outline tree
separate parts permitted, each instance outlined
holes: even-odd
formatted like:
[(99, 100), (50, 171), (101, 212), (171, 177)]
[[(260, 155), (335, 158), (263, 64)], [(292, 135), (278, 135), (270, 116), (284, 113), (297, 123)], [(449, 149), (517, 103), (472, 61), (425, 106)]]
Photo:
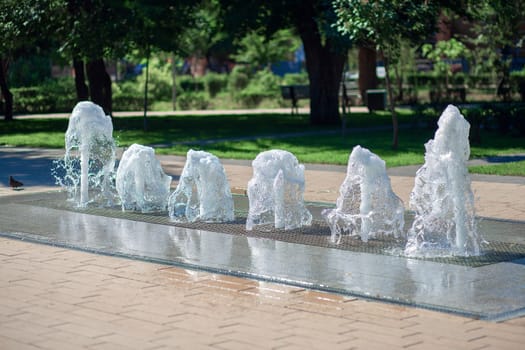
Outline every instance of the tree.
[(16, 59), (19, 54), (28, 48), (33, 48), (40, 45), (42, 39), (49, 33), (57, 29), (48, 20), (48, 14), (59, 9), (60, 5), (60, 1), (50, 0), (42, 0), (38, 1), (26, 0), (1, 0), (0, 5), (0, 94), (3, 98), (5, 102), (4, 111), (4, 118), (7, 122), (13, 119), (13, 96), (9, 88), (8, 79), (8, 73), (9, 65), (12, 60)]
[(366, 96), (366, 91), (369, 89), (373, 89), (377, 88), (378, 82), (376, 71), (377, 52), (375, 47), (365, 46), (361, 46), (358, 51), (358, 69), (359, 73), (358, 82), (360, 94), (364, 99)]
[(274, 63), (285, 59), (296, 50), (299, 48), (299, 44), (290, 29), (281, 29), (272, 34), (271, 38), (267, 38), (258, 31), (253, 31), (246, 34), (239, 42), (239, 48), (237, 52), (233, 57), (237, 62), (242, 62), (247, 63), (258, 69), (265, 68), (269, 70), (272, 63)]
[(92, 100), (103, 107), (106, 113), (111, 113), (111, 81), (105, 66), (104, 59), (111, 58), (120, 58), (134, 49), (142, 56), (148, 58), (152, 50), (160, 50), (173, 51), (180, 45), (177, 41), (178, 36), (189, 24), (188, 18), (193, 18), (194, 14), (193, 9), (198, 2), (187, 0), (157, 0), (153, 1), (141, 0), (128, 1), (114, 0), (65, 0), (67, 4), (66, 11), (62, 11), (61, 23), (63, 28), (60, 32), (63, 44), (61, 50), (73, 58), (76, 75), (77, 95), (81, 98), (85, 96), (85, 87), (83, 83), (84, 67), (86, 76), (89, 83), (89, 94)]
[[(144, 97), (144, 130), (147, 131), (148, 87), (149, 61), (152, 51), (163, 51), (172, 53), (172, 64), (175, 65), (175, 55), (184, 52), (185, 41), (181, 39), (188, 30), (188, 28), (196, 28), (198, 19), (202, 19), (203, 12), (199, 12), (201, 2), (197, 1), (183, 0), (136, 0), (127, 4), (134, 20), (129, 28), (128, 35), (128, 39), (139, 53), (146, 56), (146, 73)], [(175, 84), (175, 69), (172, 70), (173, 84), (173, 92), (174, 100), (176, 95)], [(204, 29), (205, 25), (200, 27)]]
[(217, 50), (218, 46), (225, 45), (230, 48), (231, 40), (228, 39), (228, 35), (223, 29), (223, 23), (220, 17), (221, 8), (217, 0), (206, 0), (197, 5), (193, 10), (194, 16), (186, 19), (190, 22), (180, 34), (178, 40), (179, 44), (177, 48), (178, 53), (182, 55), (188, 56), (205, 57), (209, 60), (212, 50)]
[(510, 82), (509, 82), (513, 48), (522, 46), (525, 39), (524, 32), (520, 30), (520, 26), (525, 19), (525, 2), (518, 0), (485, 0), (472, 3), (469, 8), (468, 15), (474, 22), (474, 27), (475, 37), (473, 42), (476, 46), (474, 56), (478, 55), (477, 65), (482, 66), (488, 66), (495, 69), (499, 77), (498, 94), (505, 100), (510, 100)]
[(445, 76), (445, 87), (449, 86), (450, 66), (446, 61), (442, 60), (446, 58), (451, 59), (456, 59), (464, 56), (467, 50), (464, 44), (452, 37), (451, 39), (438, 41), (435, 45), (429, 44), (424, 44), (422, 47), (422, 55), (434, 61), (434, 70), (441, 76)]
[(175, 64), (177, 56), (187, 57), (192, 56), (199, 58), (205, 57), (208, 63), (213, 52), (216, 54), (222, 51), (231, 51), (232, 47), (231, 42), (223, 28), (223, 22), (220, 17), (220, 13), (221, 9), (218, 0), (206, 0), (199, 4), (191, 11), (194, 15), (186, 18), (187, 24), (178, 37), (177, 45), (172, 50), (172, 82), (173, 80), (172, 91), (173, 109), (176, 109), (176, 68)]
[(301, 39), (304, 48), (306, 61), (306, 69), (309, 77), (310, 91), (310, 122), (315, 125), (340, 123), (338, 93), (344, 65), (346, 61), (346, 52), (350, 43), (331, 27), (335, 17), (334, 11), (329, 1), (323, 0), (293, 0), (283, 1), (275, 0), (271, 1), (263, 0), (220, 0), (224, 18), (226, 31), (234, 36), (254, 30), (259, 30), (268, 37), (279, 29), (294, 27)]
[(437, 4), (427, 0), (423, 1), (399, 0), (372, 0), (365, 2), (358, 0), (334, 0), (334, 5), (337, 16), (336, 28), (341, 33), (359, 45), (375, 48), (383, 59), (385, 68), (385, 78), (393, 127), (393, 136), (392, 147), (397, 150), (398, 144), (398, 122), (395, 110), (395, 101), (393, 95), (393, 89), (390, 79), (390, 65), (398, 59), (402, 39), (406, 39), (418, 44), (434, 31), (439, 10)]
[(112, 114), (112, 100), (111, 79), (106, 69), (104, 58), (113, 57), (118, 57), (124, 54), (129, 46), (128, 33), (128, 25), (132, 24), (133, 14), (125, 1), (111, 0), (107, 1), (99, 0), (65, 0), (66, 5), (57, 18), (57, 22), (61, 23), (61, 30), (57, 33), (61, 36), (62, 45), (60, 50), (73, 59), (73, 64), (75, 71), (75, 81), (77, 92), (77, 96), (79, 100), (87, 99), (86, 92), (85, 77), (89, 83), (89, 95), (92, 101), (102, 107), (107, 114)]

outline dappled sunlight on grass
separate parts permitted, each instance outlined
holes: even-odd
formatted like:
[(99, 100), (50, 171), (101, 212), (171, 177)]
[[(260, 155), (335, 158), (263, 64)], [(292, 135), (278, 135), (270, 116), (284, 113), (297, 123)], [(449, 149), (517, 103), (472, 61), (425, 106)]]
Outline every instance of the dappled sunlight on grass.
[[(346, 165), (351, 151), (357, 145), (367, 148), (385, 160), (387, 167), (420, 164), (424, 161), (425, 143), (434, 136), (435, 130), (428, 128), (401, 128), (399, 135), (399, 146), (397, 150), (392, 149), (392, 136), (390, 115), (385, 112), (370, 113), (353, 113), (348, 118), (348, 127), (344, 136), (338, 127), (325, 127), (311, 126), (307, 115), (273, 114), (239, 115), (196, 115), (148, 117), (148, 131), (143, 131), (143, 117), (114, 117), (114, 135), (118, 145), (126, 147), (134, 143), (146, 145), (165, 145), (156, 147), (156, 153), (163, 154), (185, 155), (190, 148), (209, 151), (223, 159), (245, 159), (252, 160), (260, 152), (272, 149), (282, 149), (294, 153), (301, 162)], [(0, 145), (59, 148), (64, 148), (64, 136), (68, 123), (68, 119), (25, 119), (7, 123), (0, 123)], [(525, 138), (502, 135), (496, 131), (481, 130), (481, 143), (471, 146), (471, 158), (476, 158), (507, 154), (525, 153)], [(414, 118), (413, 112), (404, 111), (400, 116), (405, 125), (413, 125), (409, 122)], [(238, 137), (255, 137), (255, 139), (235, 141), (219, 141)], [(288, 136), (303, 132), (315, 133), (304, 136)], [(217, 140), (217, 142), (199, 144), (198, 141)], [(192, 145), (179, 143), (195, 141)], [(381, 125), (380, 129), (367, 128)], [(525, 175), (525, 169), (517, 171)], [(333, 130), (332, 134), (322, 133)]]

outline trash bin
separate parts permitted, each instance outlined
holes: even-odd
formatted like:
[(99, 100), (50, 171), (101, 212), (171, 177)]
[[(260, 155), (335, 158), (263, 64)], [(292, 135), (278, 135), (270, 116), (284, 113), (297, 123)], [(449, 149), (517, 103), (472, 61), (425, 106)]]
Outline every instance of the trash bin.
[(384, 89), (370, 89), (366, 91), (367, 97), (367, 106), (369, 110), (369, 111), (380, 110), (385, 110), (386, 108), (386, 90)]

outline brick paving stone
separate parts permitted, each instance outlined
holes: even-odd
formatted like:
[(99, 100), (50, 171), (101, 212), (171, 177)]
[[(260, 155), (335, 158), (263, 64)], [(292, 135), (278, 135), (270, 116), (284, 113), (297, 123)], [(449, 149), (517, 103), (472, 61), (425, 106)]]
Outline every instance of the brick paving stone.
[[(39, 289), (31, 288), (21, 276), (12, 283), (1, 277), (0, 308), (8, 311), (12, 316), (2, 322), (0, 337), (12, 339), (7, 343), (31, 347), (31, 342), (43, 341), (41, 348), (52, 345), (63, 335), (72, 344), (70, 348), (97, 348), (124, 346), (116, 341), (100, 341), (103, 337), (119, 339), (138, 337), (153, 347), (172, 347), (196, 344), (204, 348), (219, 349), (221, 345), (240, 346), (253, 343), (265, 344), (259, 335), (268, 334), (275, 348), (299, 347), (320, 348), (382, 348), (380, 346), (437, 349), (455, 345), (467, 348), (518, 348), (525, 340), (525, 323), (521, 319), (500, 323), (477, 321), (446, 314), (354, 299), (299, 288), (218, 276), (213, 274), (188, 272), (181, 269), (135, 261), (126, 265), (114, 262), (114, 257), (96, 256), (96, 264), (111, 265), (114, 269), (68, 273), (90, 254), (75, 251), (64, 255), (61, 269), (66, 276), (83, 275), (71, 282), (58, 273), (54, 262), (35, 262), (30, 253), (36, 248), (38, 259), (45, 253), (52, 254), (55, 248), (0, 238), (0, 251), (25, 251), (25, 259), (17, 260), (18, 269), (13, 271), (10, 264), (0, 265), (0, 276), (14, 277), (35, 264), (44, 276), (49, 269), (52, 276), (46, 284), (46, 278), (38, 278)], [(159, 284), (148, 292), (147, 278), (138, 278), (143, 270), (144, 275), (150, 273), (180, 277), (187, 282)], [(12, 327), (4, 327), (6, 322), (30, 323), (32, 318), (38, 319), (36, 329), (45, 329), (45, 337), (32, 336), (26, 332), (15, 332)], [(82, 295), (97, 289), (98, 296), (74, 303), (78, 298), (72, 298), (76, 290)], [(102, 279), (106, 281), (106, 288), (92, 287), (93, 279), (98, 285)], [(246, 294), (249, 289), (258, 290), (258, 293)], [(33, 300), (33, 304), (25, 304), (23, 300)], [(75, 344), (75, 336), (82, 340)]]
[[(72, 250), (0, 238), (0, 349), (186, 349), (191, 348), (224, 349), (246, 348), (303, 349), (522, 349), (525, 342), (525, 316), (498, 323), (482, 321), (426, 310), (344, 297), (301, 288), (132, 260), (91, 254)], [(515, 195), (524, 189), (523, 185), (473, 181), (479, 215), (505, 219), (525, 218), (525, 201)], [(345, 173), (311, 170), (306, 173), (307, 181), (305, 200), (334, 202)], [(226, 164), (226, 169), (231, 186), (243, 193), (251, 176), (251, 168), (242, 165)], [(391, 176), (393, 190), (407, 203), (413, 183), (413, 176)], [(181, 170), (184, 160), (163, 156), (162, 161), (178, 174)], [(22, 192), (29, 193), (40, 191), (45, 187), (34, 187)], [(0, 194), (20, 195), (1, 187)]]
[(0, 334), (0, 342), (2, 349), (6, 349), (27, 350), (41, 350), (42, 348), (28, 343), (23, 340), (17, 340), (4, 336)]

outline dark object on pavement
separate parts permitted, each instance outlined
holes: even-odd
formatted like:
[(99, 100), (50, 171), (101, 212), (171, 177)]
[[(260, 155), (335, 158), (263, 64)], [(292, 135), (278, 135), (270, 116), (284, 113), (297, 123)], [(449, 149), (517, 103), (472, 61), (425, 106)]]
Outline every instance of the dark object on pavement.
[(11, 175), (9, 178), (9, 186), (13, 188), (13, 189), (17, 189), (23, 186), (23, 183), (17, 180), (15, 180)]

